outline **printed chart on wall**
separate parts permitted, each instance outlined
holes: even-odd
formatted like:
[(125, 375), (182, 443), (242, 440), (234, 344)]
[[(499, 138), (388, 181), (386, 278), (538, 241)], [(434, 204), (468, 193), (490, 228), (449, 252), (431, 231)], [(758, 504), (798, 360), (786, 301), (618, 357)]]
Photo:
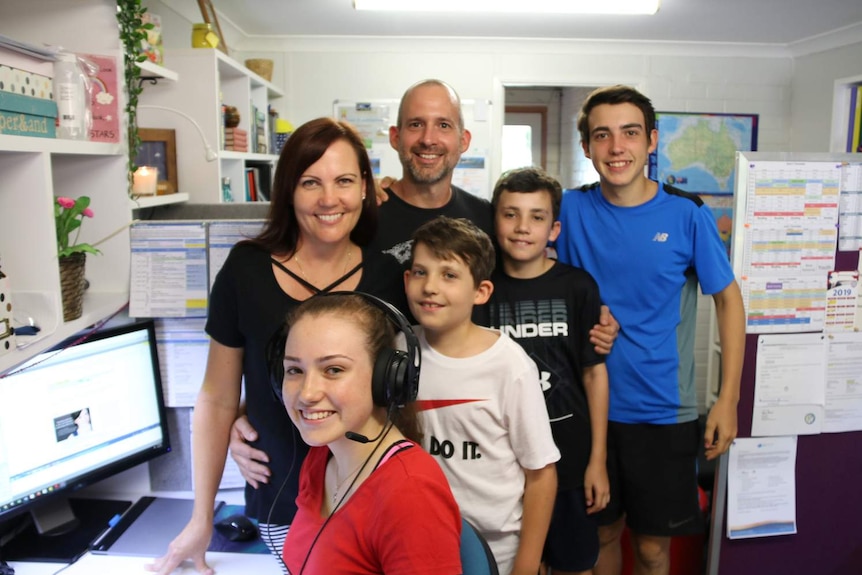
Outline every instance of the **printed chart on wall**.
[(740, 165), (739, 181), (746, 184), (748, 192), (743, 217), (746, 230), (742, 246), (741, 284), (747, 316), (747, 333), (770, 333), (823, 331), (826, 321), (827, 277), (835, 268), (839, 195), (842, 165), (837, 163), (763, 161)]
[(159, 223), (137, 222), (130, 229), (131, 253), (130, 294), (129, 315), (133, 317), (204, 317), (206, 313), (207, 291), (206, 227), (201, 223)]

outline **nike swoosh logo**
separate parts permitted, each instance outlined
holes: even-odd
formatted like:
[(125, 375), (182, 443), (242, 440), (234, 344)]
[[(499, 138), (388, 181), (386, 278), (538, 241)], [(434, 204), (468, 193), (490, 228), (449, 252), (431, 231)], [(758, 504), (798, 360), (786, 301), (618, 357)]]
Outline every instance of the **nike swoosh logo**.
[(680, 521), (675, 522), (671, 520), (668, 524), (669, 529), (675, 529), (693, 520), (694, 518), (695, 517), (690, 517)]
[(484, 399), (462, 399), (458, 400), (418, 400), (414, 402), (415, 407), (417, 412), (425, 411), (458, 405), (476, 402), (485, 401)]

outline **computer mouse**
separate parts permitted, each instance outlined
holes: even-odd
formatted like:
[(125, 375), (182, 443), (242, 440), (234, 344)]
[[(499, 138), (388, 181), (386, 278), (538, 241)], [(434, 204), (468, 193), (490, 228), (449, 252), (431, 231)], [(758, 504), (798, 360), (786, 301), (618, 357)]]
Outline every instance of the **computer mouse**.
[(231, 541), (248, 541), (254, 539), (259, 534), (256, 526), (251, 519), (241, 514), (235, 514), (215, 523), (214, 527), (219, 533)]

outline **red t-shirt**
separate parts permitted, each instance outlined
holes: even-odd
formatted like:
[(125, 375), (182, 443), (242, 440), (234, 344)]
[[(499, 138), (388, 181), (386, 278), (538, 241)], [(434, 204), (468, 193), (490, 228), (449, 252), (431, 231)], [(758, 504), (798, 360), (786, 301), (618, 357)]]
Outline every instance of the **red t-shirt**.
[(379, 466), (329, 519), (321, 516), (325, 469), (330, 453), (327, 447), (312, 447), (301, 468), (299, 494), (296, 500), (298, 510), (289, 530), (283, 550), (283, 557), (291, 575), (381, 574), (392, 575), (460, 574), (460, 514), (445, 477), (438, 465), (428, 453), (414, 444), (409, 448), (399, 450)]

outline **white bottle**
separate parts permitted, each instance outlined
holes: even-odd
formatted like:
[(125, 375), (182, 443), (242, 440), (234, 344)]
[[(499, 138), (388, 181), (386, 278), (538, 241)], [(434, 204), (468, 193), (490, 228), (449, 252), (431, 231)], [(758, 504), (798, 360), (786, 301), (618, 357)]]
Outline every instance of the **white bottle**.
[(83, 71), (78, 62), (75, 53), (59, 52), (54, 65), (53, 91), (54, 99), (58, 107), (58, 118), (57, 137), (76, 140), (89, 140), (89, 129), (87, 119), (88, 102)]

